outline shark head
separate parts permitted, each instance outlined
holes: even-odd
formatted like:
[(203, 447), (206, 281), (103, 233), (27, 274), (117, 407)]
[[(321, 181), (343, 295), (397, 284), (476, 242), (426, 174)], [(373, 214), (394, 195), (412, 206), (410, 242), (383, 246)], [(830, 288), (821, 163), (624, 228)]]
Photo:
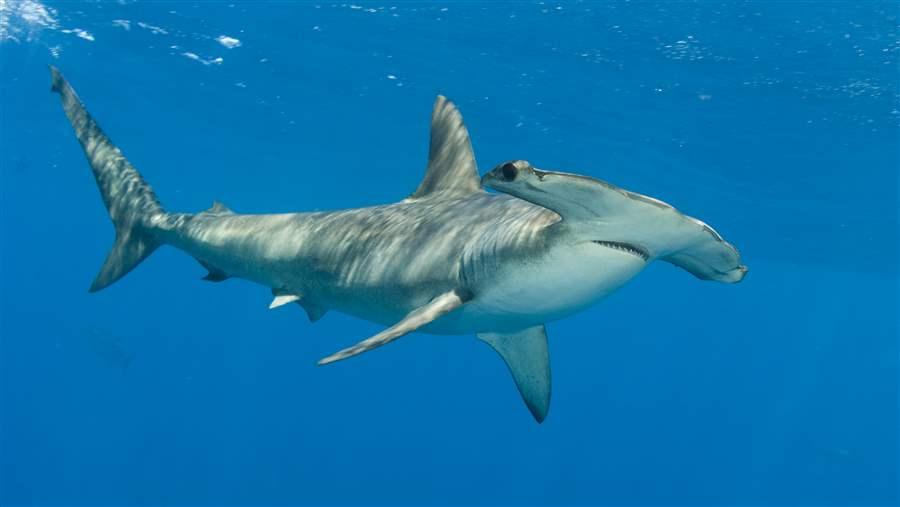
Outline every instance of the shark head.
[(580, 241), (592, 241), (602, 247), (619, 249), (649, 261), (658, 258), (683, 268), (701, 279), (730, 283), (741, 282), (748, 270), (742, 263), (739, 252), (710, 226), (701, 221), (681, 213), (673, 207), (657, 199), (625, 190), (603, 181), (582, 175), (540, 170), (524, 160), (514, 160), (500, 164), (482, 178), (483, 186), (514, 196), (554, 211), (562, 217), (561, 224)]

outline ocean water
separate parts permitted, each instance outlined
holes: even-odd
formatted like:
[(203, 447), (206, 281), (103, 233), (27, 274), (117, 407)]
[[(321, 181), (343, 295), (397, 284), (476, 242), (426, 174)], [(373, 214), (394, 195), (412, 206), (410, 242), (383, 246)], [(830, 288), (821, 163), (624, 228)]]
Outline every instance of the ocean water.
[[(900, 120), (898, 5), (894, 2), (438, 2), (416, 3), (82, 2), (0, 0), (0, 488), (1, 505), (598, 504), (611, 505), (897, 505), (898, 463), (898, 215)], [(539, 167), (589, 175), (664, 200), (709, 223), (740, 249), (751, 273), (737, 286), (703, 282), (668, 264), (656, 263), (614, 295), (574, 317), (548, 324), (555, 390), (548, 420), (535, 424), (496, 353), (473, 338), (414, 334), (348, 362), (315, 368), (315, 360), (380, 331), (380, 326), (333, 312), (314, 325), (292, 307), (269, 311), (269, 289), (240, 281), (201, 283), (204, 270), (180, 251), (162, 248), (122, 281), (95, 295), (86, 291), (113, 240), (113, 231), (81, 151), (49, 85), (48, 64), (59, 66), (101, 125), (152, 185), (169, 210), (200, 211), (218, 199), (239, 212), (278, 212), (355, 207), (396, 201), (416, 188), (426, 166), (430, 106), (439, 92), (456, 102), (465, 118), (482, 172), (507, 159), (526, 158)]]

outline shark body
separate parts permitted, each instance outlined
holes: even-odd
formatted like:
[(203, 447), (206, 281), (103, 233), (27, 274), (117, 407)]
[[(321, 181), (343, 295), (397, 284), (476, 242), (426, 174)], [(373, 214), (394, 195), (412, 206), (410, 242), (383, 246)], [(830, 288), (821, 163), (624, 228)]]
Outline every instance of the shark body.
[[(438, 334), (475, 334), (503, 357), (529, 410), (540, 423), (546, 417), (550, 400), (550, 365), (545, 324), (582, 310), (623, 285), (655, 259), (668, 260), (701, 278), (730, 283), (740, 281), (746, 272), (737, 251), (705, 223), (684, 215), (665, 203), (585, 176), (538, 170), (522, 159), (503, 163), (480, 179), (467, 131), (455, 106), (439, 96), (433, 109), (428, 169), (416, 192), (399, 202), (382, 206), (327, 212), (252, 215), (237, 214), (217, 202), (211, 209), (195, 214), (166, 212), (149, 186), (98, 126), (63, 76), (51, 66), (52, 90), (60, 94), (64, 110), (85, 152), (116, 230), (115, 244), (90, 289), (101, 290), (121, 278), (159, 246), (168, 244), (187, 252), (209, 270), (206, 281), (242, 278), (270, 287), (274, 296), (271, 308), (296, 302), (314, 322), (331, 309), (388, 326), (383, 332), (321, 360), (322, 365), (363, 353), (414, 331)], [(499, 194), (485, 192), (484, 187), (495, 189)]]

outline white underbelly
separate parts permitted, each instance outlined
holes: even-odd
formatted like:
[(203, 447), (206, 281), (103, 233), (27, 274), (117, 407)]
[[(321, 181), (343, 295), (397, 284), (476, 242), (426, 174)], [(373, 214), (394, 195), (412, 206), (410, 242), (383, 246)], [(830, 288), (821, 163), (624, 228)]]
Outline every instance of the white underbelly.
[(513, 265), (505, 269), (494, 283), (482, 290), (471, 303), (461, 308), (456, 320), (460, 327), (475, 327), (474, 331), (493, 331), (514, 330), (559, 319), (582, 310), (620, 287), (640, 272), (646, 265), (646, 261), (632, 254), (589, 242), (574, 245), (561, 245), (540, 258)]

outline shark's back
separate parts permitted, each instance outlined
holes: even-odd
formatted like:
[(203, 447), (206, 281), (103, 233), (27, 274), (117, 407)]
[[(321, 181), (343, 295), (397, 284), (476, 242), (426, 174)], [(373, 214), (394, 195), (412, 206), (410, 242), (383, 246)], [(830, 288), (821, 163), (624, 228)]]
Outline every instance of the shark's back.
[(309, 240), (303, 250), (304, 257), (335, 274), (335, 283), (357, 286), (376, 285), (418, 285), (424, 283), (478, 283), (479, 270), (488, 269), (486, 253), (491, 259), (543, 247), (544, 228), (558, 220), (557, 214), (518, 199), (481, 192), (460, 198), (442, 199), (413, 199), (390, 205), (352, 210), (304, 217), (310, 221), (304, 226)]

